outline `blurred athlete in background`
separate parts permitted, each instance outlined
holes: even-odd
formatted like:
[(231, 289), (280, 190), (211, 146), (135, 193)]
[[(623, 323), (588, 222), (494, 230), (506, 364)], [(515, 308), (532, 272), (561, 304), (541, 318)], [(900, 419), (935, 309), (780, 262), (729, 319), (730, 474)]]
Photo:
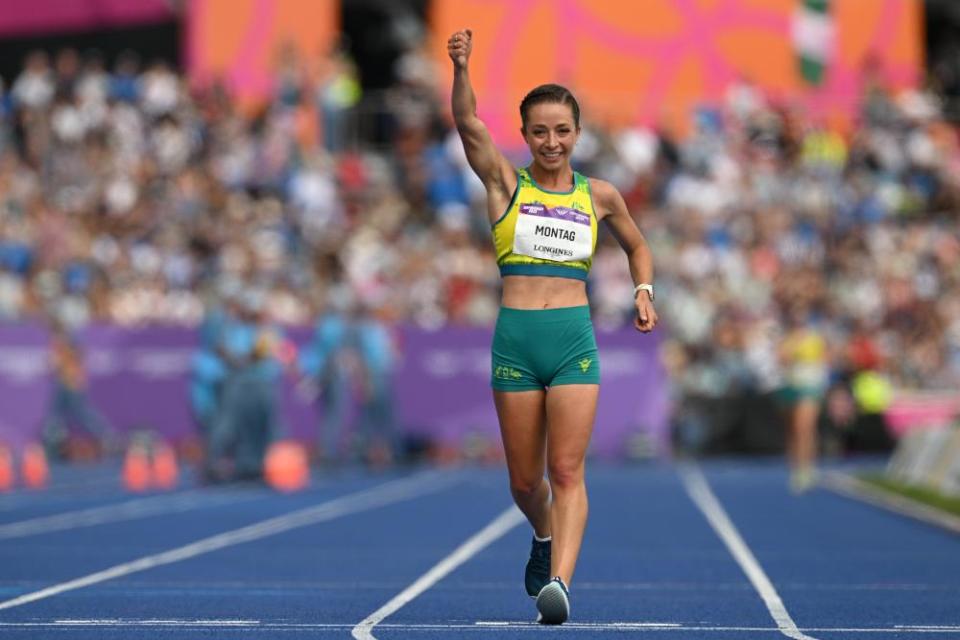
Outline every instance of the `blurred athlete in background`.
[(812, 488), (816, 481), (816, 462), (819, 449), (818, 420), (828, 386), (830, 369), (826, 340), (811, 319), (809, 310), (801, 307), (793, 308), (788, 318), (788, 329), (780, 346), (780, 356), (785, 368), (785, 384), (781, 392), (783, 403), (786, 407), (788, 420), (787, 455), (790, 472), (790, 487), (796, 493), (802, 493)]

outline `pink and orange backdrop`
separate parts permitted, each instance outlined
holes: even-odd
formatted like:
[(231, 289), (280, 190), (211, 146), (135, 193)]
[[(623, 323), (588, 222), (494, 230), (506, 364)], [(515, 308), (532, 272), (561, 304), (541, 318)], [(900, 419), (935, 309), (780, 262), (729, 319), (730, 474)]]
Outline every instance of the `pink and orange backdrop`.
[[(544, 82), (567, 83), (577, 94), (589, 118), (614, 126), (636, 123), (667, 124), (682, 132), (688, 125), (691, 107), (706, 101), (717, 101), (732, 81), (745, 77), (778, 98), (798, 101), (803, 107), (836, 123), (847, 123), (859, 104), (867, 62), (893, 90), (917, 84), (922, 70), (922, 5), (920, 0), (832, 0), (836, 39), (827, 61), (827, 76), (822, 86), (812, 89), (802, 85), (790, 30), (801, 0), (433, 0), (430, 12), (433, 47), (443, 72), (440, 87), (450, 87), (450, 65), (445, 53), (445, 40), (453, 30), (468, 27), (474, 30), (475, 44), (471, 76), (480, 99), (480, 112), (500, 145), (519, 145), (517, 105), (527, 89)], [(245, 103), (263, 100), (270, 92), (277, 53), (282, 43), (293, 43), (310, 61), (331, 48), (339, 30), (338, 0), (189, 0), (187, 58), (192, 80), (200, 82), (222, 76)]]
[(806, 108), (840, 125), (847, 121), (858, 105), (864, 79), (863, 69), (868, 60), (888, 86), (897, 90), (918, 83), (922, 67), (922, 6), (920, 0), (831, 0), (836, 40), (827, 60), (828, 72), (823, 86), (812, 90), (802, 84), (790, 30), (801, 0), (451, 0), (433, 2), (432, 23), (445, 75), (444, 86), (449, 86), (452, 72), (443, 47), (449, 33), (468, 26), (475, 33), (471, 77), (478, 95), (480, 113), (500, 145), (519, 144), (517, 106), (527, 90), (543, 82), (559, 82), (573, 88), (589, 118), (614, 126), (633, 123), (667, 124), (683, 132), (689, 124), (690, 109), (705, 101), (717, 101), (731, 82), (745, 77), (777, 98), (799, 101)]
[(222, 79), (246, 107), (263, 101), (273, 89), (277, 59), (282, 46), (293, 45), (310, 65), (316, 65), (321, 57), (330, 51), (340, 31), (339, 0), (188, 0), (186, 21), (187, 29), (185, 58), (191, 82), (202, 85), (216, 79)]

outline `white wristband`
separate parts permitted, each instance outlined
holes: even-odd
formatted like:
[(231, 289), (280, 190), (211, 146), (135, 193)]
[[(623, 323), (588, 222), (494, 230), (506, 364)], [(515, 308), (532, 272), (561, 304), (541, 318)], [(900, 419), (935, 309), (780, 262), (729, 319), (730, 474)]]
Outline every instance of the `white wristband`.
[(634, 298), (641, 291), (646, 291), (649, 296), (651, 301), (655, 300), (654, 299), (654, 295), (653, 284), (643, 283), (638, 285), (634, 289)]

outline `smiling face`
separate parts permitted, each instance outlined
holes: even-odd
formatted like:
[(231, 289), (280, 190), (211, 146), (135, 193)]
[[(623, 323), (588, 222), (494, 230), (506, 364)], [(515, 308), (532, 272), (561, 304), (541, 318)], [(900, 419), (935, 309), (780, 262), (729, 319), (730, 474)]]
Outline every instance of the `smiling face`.
[(572, 109), (569, 105), (555, 102), (540, 102), (529, 107), (525, 124), (521, 131), (530, 150), (534, 162), (545, 170), (554, 171), (569, 163), (580, 130), (576, 125)]

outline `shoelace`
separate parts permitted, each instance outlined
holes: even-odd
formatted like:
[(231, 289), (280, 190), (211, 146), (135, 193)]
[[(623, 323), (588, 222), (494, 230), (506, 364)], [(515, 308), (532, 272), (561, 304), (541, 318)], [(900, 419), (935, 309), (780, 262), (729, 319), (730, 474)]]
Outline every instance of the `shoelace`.
[(550, 566), (550, 552), (551, 548), (550, 543), (543, 543), (535, 542), (531, 553), (530, 562), (533, 568), (539, 571), (545, 572), (549, 572)]

